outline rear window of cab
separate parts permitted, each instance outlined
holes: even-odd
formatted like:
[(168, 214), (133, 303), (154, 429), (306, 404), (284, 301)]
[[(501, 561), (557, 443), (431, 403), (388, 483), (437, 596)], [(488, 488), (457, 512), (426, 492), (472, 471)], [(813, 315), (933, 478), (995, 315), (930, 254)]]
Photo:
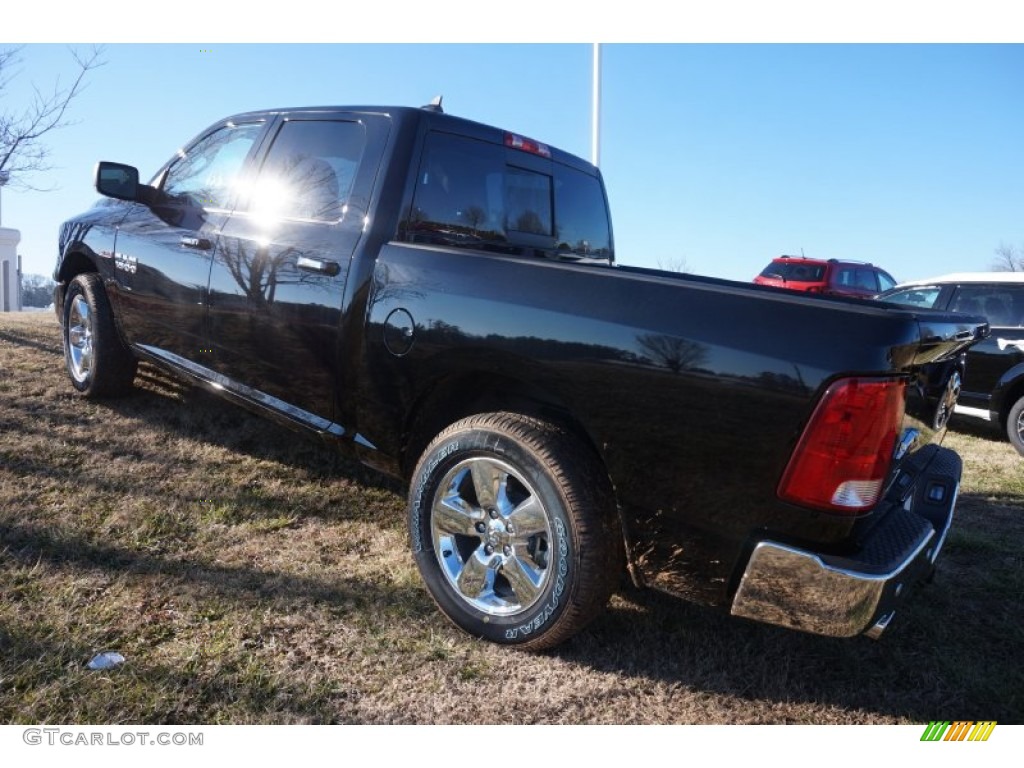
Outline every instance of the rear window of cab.
[(409, 212), (402, 224), (400, 237), (406, 241), (477, 249), (497, 252), (571, 259), (613, 259), (613, 255), (607, 205), (599, 178), (540, 155), (453, 134), (431, 132), (427, 137)]

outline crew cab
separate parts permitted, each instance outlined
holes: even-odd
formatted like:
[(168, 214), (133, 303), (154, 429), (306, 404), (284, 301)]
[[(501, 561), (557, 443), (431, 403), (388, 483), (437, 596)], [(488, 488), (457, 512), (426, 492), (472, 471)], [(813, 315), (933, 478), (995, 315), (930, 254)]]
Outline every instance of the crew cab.
[(749, 284), (627, 266), (617, 261), (601, 172), (577, 157), (516, 133), (449, 115), (431, 107), (330, 107), (250, 112), (219, 121), (188, 143), (144, 184), (132, 165), (99, 162), (94, 183), (105, 199), (61, 227), (55, 298), (71, 385), (85, 397), (115, 396), (130, 390), (139, 360), (164, 368), (261, 414), (330, 443), (407, 482), (409, 541), (426, 587), (446, 617), (472, 635), (531, 650), (566, 640), (600, 613), (627, 568), (634, 582), (757, 620), (831, 636), (880, 635), (915, 582), (931, 574), (951, 523), (961, 472), (959, 456), (939, 445), (945, 425), (922, 386), (935, 369), (986, 335), (984, 318), (786, 292)]

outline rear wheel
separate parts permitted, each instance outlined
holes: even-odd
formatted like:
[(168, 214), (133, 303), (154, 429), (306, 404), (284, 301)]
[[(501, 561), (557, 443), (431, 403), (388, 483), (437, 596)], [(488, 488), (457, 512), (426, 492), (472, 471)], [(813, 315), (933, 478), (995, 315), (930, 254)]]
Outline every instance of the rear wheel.
[(123, 394), (131, 388), (138, 362), (123, 343), (117, 332), (108, 300), (99, 276), (94, 273), (84, 273), (74, 278), (69, 284), (64, 302), (62, 335), (66, 366), (73, 385), (77, 390), (87, 396), (106, 396)]
[(1009, 412), (1006, 425), (1007, 434), (1009, 441), (1020, 454), (1024, 456), (1024, 395), (1016, 401)]
[(492, 641), (532, 649), (550, 648), (574, 635), (605, 607), (622, 571), (622, 539), (616, 523), (610, 485), (591, 451), (561, 428), (544, 421), (512, 413), (493, 413), (474, 416), (450, 426), (429, 444), (414, 472), (409, 511), (410, 534), (417, 564), (428, 590), (444, 614), (463, 630)]

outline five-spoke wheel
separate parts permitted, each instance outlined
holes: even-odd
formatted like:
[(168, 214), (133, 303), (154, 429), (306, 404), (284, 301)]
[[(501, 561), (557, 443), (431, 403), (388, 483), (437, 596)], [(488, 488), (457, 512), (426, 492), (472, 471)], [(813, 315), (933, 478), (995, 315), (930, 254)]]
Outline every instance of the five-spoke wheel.
[(95, 273), (83, 273), (71, 280), (65, 295), (62, 320), (63, 342), (66, 364), (73, 386), (86, 396), (100, 396), (121, 394), (130, 389), (136, 372), (137, 362), (118, 334), (108, 299), (99, 275)]
[(469, 604), (486, 613), (497, 615), (512, 614), (532, 607), (538, 600), (551, 577), (549, 556), (552, 540), (552, 526), (543, 502), (528, 481), (508, 463), (489, 457), (477, 457), (464, 460), (452, 467), (441, 480), (431, 516), (432, 541), (439, 564), (450, 583)]
[(77, 383), (88, 382), (92, 369), (93, 346), (92, 341), (92, 314), (84, 295), (77, 293), (70, 301), (67, 332), (69, 373)]
[(486, 413), (466, 418), (448, 427), (430, 443), (420, 458), (411, 483), (409, 521), (412, 546), (424, 583), (443, 612), (457, 625), (476, 636), (532, 649), (548, 648), (572, 636), (601, 611), (618, 582), (623, 566), (622, 537), (618, 527), (610, 484), (591, 448), (559, 425), (516, 413)]

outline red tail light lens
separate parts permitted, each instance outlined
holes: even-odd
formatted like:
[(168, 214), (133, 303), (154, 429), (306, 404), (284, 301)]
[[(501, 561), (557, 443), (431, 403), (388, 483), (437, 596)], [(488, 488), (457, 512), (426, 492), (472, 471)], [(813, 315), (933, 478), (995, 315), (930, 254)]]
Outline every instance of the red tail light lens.
[(778, 491), (782, 500), (832, 512), (853, 514), (871, 509), (879, 498), (889, 471), (896, 442), (903, 421), (905, 382), (897, 380), (848, 378), (835, 382), (828, 388), (811, 417), (784, 472)]

